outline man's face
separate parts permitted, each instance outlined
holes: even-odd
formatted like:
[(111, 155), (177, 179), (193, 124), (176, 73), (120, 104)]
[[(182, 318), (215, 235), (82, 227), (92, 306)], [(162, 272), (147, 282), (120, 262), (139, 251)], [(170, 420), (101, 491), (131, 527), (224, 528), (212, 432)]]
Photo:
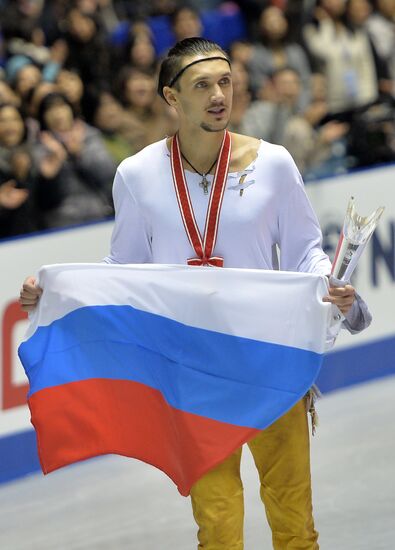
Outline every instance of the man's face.
[[(177, 99), (176, 107), (182, 125), (183, 121), (211, 132), (223, 131), (228, 126), (232, 105), (232, 99), (233, 91), (231, 73), (229, 65), (225, 60), (216, 59), (200, 62), (190, 67), (183, 73), (175, 86), (175, 95)], [(185, 58), (183, 66), (188, 65), (192, 62), (203, 57), (201, 55)], [(211, 57), (223, 54), (214, 52)]]

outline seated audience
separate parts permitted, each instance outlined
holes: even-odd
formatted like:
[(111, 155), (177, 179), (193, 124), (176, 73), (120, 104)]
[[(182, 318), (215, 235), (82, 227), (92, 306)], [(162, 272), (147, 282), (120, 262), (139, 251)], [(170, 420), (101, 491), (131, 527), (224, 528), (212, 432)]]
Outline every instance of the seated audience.
[[(37, 230), (101, 219), (113, 213), (111, 191), (116, 164), (151, 143), (177, 131), (177, 114), (156, 93), (159, 48), (169, 47), (169, 23), (176, 40), (203, 35), (203, 21), (222, 20), (223, 11), (239, 10), (249, 31), (230, 45), (234, 95), (229, 130), (252, 135), (288, 147), (304, 177), (311, 180), (345, 172), (356, 167), (395, 161), (395, 0), (298, 0), (293, 2), (258, 0), (235, 0), (238, 6), (219, 0), (133, 0), (53, 0), (0, 0), (0, 238)], [(221, 27), (218, 40), (231, 39), (234, 29)], [(164, 36), (157, 35), (162, 24), (167, 26)]]

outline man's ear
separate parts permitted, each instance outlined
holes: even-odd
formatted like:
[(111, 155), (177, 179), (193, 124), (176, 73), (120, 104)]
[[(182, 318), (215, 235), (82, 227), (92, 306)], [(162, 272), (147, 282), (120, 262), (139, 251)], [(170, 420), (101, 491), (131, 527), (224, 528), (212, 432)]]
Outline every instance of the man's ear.
[(174, 89), (166, 85), (163, 89), (163, 93), (165, 100), (170, 106), (175, 107), (178, 103), (178, 99)]

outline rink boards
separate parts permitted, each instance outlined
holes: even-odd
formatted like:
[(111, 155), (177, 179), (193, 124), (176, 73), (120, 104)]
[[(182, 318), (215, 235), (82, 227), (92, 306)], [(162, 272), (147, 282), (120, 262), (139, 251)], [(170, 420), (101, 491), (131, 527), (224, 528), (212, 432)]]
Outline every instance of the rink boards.
[[(361, 260), (353, 283), (368, 303), (374, 318), (372, 326), (364, 333), (355, 337), (344, 332), (339, 339), (334, 351), (326, 357), (318, 382), (321, 390), (325, 392), (395, 373), (395, 191), (394, 187), (395, 166), (388, 166), (309, 184), (307, 191), (322, 227), (324, 239), (324, 247), (332, 259), (344, 217), (344, 213), (350, 196), (355, 196), (357, 211), (362, 215), (367, 215), (378, 206), (384, 205), (386, 209), (379, 226)], [(0, 242), (0, 264), (2, 268), (0, 299), (0, 322), (1, 326), (0, 359), (0, 483), (10, 480), (39, 468), (36, 450), (35, 435), (31, 428), (29, 412), (26, 403), (27, 383), (16, 353), (17, 347), (27, 326), (26, 316), (20, 311), (17, 301), (20, 283), (27, 274), (36, 273), (41, 265), (65, 262), (95, 262), (107, 254), (112, 225), (111, 221), (96, 224)]]

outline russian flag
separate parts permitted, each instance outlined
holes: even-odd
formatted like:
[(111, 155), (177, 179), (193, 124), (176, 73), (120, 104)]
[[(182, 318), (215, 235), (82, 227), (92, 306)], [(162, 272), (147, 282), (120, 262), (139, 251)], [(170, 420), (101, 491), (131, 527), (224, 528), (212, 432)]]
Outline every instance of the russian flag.
[(298, 273), (202, 267), (151, 265), (66, 264), (46, 266), (40, 270), (39, 281), (43, 293), (19, 353), (30, 383), (28, 398), (32, 422), (36, 430), (39, 454), (43, 472), (47, 473), (74, 462), (103, 454), (113, 453), (136, 458), (160, 468), (175, 482), (181, 494), (188, 495), (191, 487), (201, 476), (282, 415), (301, 399), (314, 382), (321, 366), (331, 311), (330, 304), (321, 302), (328, 289), (325, 276)]

